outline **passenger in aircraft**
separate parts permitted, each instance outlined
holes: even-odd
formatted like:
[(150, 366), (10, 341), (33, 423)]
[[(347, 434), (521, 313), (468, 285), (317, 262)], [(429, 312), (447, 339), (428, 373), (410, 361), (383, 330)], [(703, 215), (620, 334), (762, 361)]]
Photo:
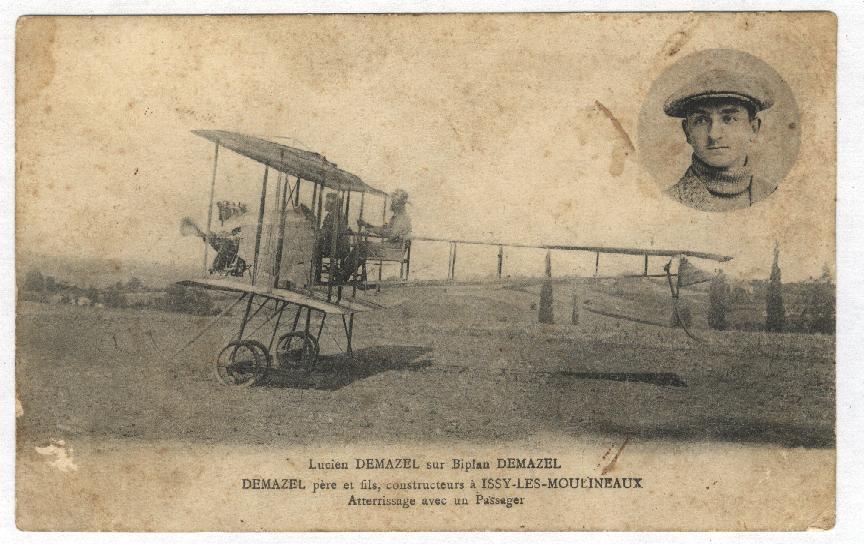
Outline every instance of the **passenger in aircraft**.
[(183, 235), (194, 234), (211, 246), (217, 252), (209, 271), (211, 274), (218, 273), (225, 273), (237, 276), (242, 276), (247, 267), (245, 261), (238, 256), (240, 242), (242, 217), (247, 213), (248, 209), (244, 203), (236, 202), (221, 201), (216, 203), (219, 210), (218, 217), (221, 227), (217, 230), (212, 230), (209, 234), (200, 229), (194, 221), (187, 217), (181, 221), (181, 231)]
[[(391, 207), (392, 215), (390, 221), (381, 226), (375, 226), (363, 220), (358, 220), (358, 225), (366, 230), (383, 238), (385, 243), (392, 247), (401, 247), (402, 241), (410, 239), (412, 228), (411, 219), (407, 210), (408, 198), (408, 194), (405, 190), (397, 189), (391, 196)], [(369, 255), (370, 258), (375, 258), (375, 255)]]
[(395, 251), (399, 252), (401, 258), (401, 251), (404, 246), (404, 242), (410, 239), (412, 227), (411, 220), (407, 210), (408, 195), (406, 191), (400, 189), (392, 192), (390, 208), (392, 213), (390, 221), (381, 226), (375, 226), (361, 219), (358, 220), (358, 226), (366, 231), (381, 237), (382, 241), (377, 243), (365, 241), (358, 241), (342, 260), (342, 267), (336, 281), (344, 283), (350, 280), (351, 276), (360, 268), (367, 259), (386, 259)]

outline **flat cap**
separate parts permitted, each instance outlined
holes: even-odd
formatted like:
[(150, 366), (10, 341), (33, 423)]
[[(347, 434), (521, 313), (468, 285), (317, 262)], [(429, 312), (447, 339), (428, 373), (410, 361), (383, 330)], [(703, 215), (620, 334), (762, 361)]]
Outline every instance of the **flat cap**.
[(774, 102), (773, 94), (767, 82), (761, 78), (751, 75), (738, 73), (721, 69), (714, 69), (700, 74), (667, 98), (664, 104), (664, 112), (668, 115), (674, 117), (685, 117), (691, 105), (695, 103), (706, 99), (725, 98), (737, 99), (750, 104), (757, 112), (771, 107)]
[(408, 193), (404, 190), (400, 189), (397, 189), (392, 193), (391, 198), (393, 202), (400, 202), (404, 203), (408, 201), (409, 197)]

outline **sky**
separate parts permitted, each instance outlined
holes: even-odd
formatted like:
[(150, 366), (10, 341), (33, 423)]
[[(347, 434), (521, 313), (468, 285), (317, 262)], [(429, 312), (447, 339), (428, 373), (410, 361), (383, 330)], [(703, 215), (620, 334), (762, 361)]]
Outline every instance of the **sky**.
[[(831, 14), (583, 15), (196, 17), (32, 18), (19, 21), (16, 84), (16, 193), (17, 249), (30, 252), (176, 262), (201, 262), (201, 242), (179, 236), (179, 220), (186, 215), (205, 223), (214, 145), (190, 133), (195, 129), (222, 129), (258, 135), (316, 152), (382, 190), (407, 189), (415, 234), (435, 237), (537, 243), (694, 249), (735, 256), (723, 269), (737, 278), (768, 277), (775, 242), (780, 244), (784, 279), (806, 279), (834, 266), (835, 146), (835, 31)], [(687, 55), (710, 48), (731, 48), (751, 54), (769, 64), (792, 89), (800, 110), (800, 146), (795, 163), (775, 194), (750, 209), (724, 213), (700, 213), (665, 198), (660, 191), (677, 179), (656, 179), (639, 148), (640, 111), (654, 80)], [(215, 198), (256, 202), (264, 167), (221, 152)], [(690, 159), (683, 139), (671, 152), (667, 171), (685, 171)], [(511, 254), (507, 266), (535, 271), (542, 265), (542, 256)], [(430, 263), (446, 271), (446, 251), (430, 250)], [(556, 257), (555, 273), (576, 270), (569, 258)], [(675, 121), (659, 115), (657, 121), (676, 131)], [(483, 255), (482, 266), (494, 267), (494, 258)]]

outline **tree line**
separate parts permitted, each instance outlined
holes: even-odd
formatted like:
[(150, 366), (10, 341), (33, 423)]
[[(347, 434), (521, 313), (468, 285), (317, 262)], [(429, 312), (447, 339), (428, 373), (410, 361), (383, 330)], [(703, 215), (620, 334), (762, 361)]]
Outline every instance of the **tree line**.
[(42, 273), (38, 270), (31, 270), (25, 276), (23, 287), (23, 300), (83, 305), (95, 305), (116, 308), (146, 308), (199, 315), (211, 315), (219, 312), (214, 301), (206, 290), (187, 287), (177, 284), (171, 284), (165, 290), (149, 288), (137, 277), (132, 277), (127, 282), (118, 281), (104, 288), (97, 288), (93, 286), (81, 287)]
[[(763, 330), (770, 332), (797, 332), (830, 334), (835, 332), (836, 312), (836, 302), (835, 285), (829, 269), (825, 266), (820, 277), (796, 284), (796, 309), (792, 312), (787, 311), (786, 285), (782, 281), (782, 275), (779, 262), (779, 246), (775, 245), (773, 262), (770, 275), (764, 294), (765, 306)], [(741, 296), (730, 285), (722, 271), (717, 271), (709, 286), (708, 326), (716, 330), (726, 330), (730, 328), (729, 315), (734, 304), (741, 300)]]

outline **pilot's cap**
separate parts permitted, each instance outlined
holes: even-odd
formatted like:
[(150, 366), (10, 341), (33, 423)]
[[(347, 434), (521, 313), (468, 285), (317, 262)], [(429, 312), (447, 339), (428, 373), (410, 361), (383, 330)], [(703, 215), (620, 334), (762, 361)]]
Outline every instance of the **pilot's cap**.
[(391, 196), (392, 202), (396, 203), (400, 203), (404, 204), (407, 203), (409, 197), (407, 192), (401, 189), (398, 189), (393, 192)]
[(732, 99), (739, 100), (749, 105), (756, 112), (770, 108), (774, 103), (773, 94), (767, 82), (756, 76), (738, 73), (722, 69), (714, 69), (700, 74), (667, 98), (664, 104), (664, 112), (668, 115), (674, 117), (685, 117), (690, 109), (695, 103), (710, 99)]

